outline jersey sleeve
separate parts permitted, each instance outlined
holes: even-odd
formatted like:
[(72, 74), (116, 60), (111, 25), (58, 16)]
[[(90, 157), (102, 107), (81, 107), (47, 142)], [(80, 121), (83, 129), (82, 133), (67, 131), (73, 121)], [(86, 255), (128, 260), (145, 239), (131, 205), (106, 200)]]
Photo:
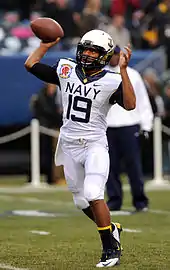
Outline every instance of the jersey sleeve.
[(109, 100), (109, 104), (113, 105), (114, 104), (116, 103), (122, 107), (125, 108), (124, 106), (123, 99), (123, 93), (122, 86), (122, 82), (121, 82), (118, 88), (111, 96)]
[(32, 74), (41, 80), (46, 82), (49, 83), (55, 84), (59, 86), (60, 86), (60, 84), (58, 76), (56, 70), (58, 63), (58, 61), (55, 65), (51, 66), (47, 65), (48, 64), (38, 63), (34, 64), (30, 70), (31, 75)]

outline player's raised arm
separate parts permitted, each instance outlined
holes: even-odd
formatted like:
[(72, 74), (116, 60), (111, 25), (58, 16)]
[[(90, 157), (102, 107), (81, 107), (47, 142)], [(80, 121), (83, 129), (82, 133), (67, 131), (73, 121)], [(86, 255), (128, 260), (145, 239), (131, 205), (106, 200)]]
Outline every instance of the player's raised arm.
[(126, 69), (130, 60), (132, 52), (129, 44), (128, 46), (124, 48), (126, 49), (127, 53), (125, 53), (121, 51), (120, 54), (119, 67), (120, 65), (120, 73), (122, 78), (123, 94), (123, 100), (124, 106), (126, 110), (133, 110), (136, 106), (136, 98), (133, 87), (130, 80), (128, 75), (127, 73), (127, 69)]
[(58, 43), (59, 39), (59, 37), (56, 41), (48, 43), (45, 43), (41, 42), (39, 47), (30, 54), (25, 63), (25, 67), (27, 70), (28, 71), (41, 80), (46, 82), (54, 84), (59, 85), (59, 80), (55, 69), (48, 65), (39, 62), (41, 60), (48, 50), (50, 48), (57, 43)]
[(49, 49), (50, 48), (59, 42), (60, 38), (57, 38), (56, 40), (52, 42), (46, 43), (41, 42), (38, 48), (36, 49), (30, 54), (25, 62), (25, 67), (29, 72), (30, 70), (35, 64), (40, 62), (40, 61), (47, 52)]
[(28, 71), (32, 68), (35, 63), (39, 63), (42, 57), (45, 55), (49, 48), (50, 48), (59, 42), (60, 38), (63, 37), (64, 33), (62, 28), (57, 22), (50, 18), (39, 18), (34, 20), (30, 23), (30, 27), (35, 35), (42, 41), (40, 44), (40, 45), (27, 59), (25, 63), (25, 66)]
[(39, 18), (31, 22), (30, 26), (35, 35), (42, 41), (37, 49), (33, 51), (34, 52), (30, 54), (25, 63), (25, 67), (27, 70), (38, 78), (48, 83), (56, 84), (59, 85), (59, 80), (55, 69), (51, 66), (40, 63), (40, 61), (44, 55), (45, 55), (49, 48), (50, 48), (58, 43), (61, 37), (63, 37), (64, 33), (62, 27), (55, 21), (50, 18)]

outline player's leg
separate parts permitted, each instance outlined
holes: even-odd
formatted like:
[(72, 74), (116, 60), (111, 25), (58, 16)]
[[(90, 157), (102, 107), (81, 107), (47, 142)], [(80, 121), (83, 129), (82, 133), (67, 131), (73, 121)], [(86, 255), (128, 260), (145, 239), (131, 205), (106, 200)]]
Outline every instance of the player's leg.
[[(71, 156), (71, 153), (67, 154), (65, 153), (68, 151), (69, 147), (62, 144), (60, 138), (58, 141), (57, 148), (55, 154), (55, 163), (57, 166), (62, 164), (63, 166), (64, 164), (64, 173), (67, 184), (69, 189), (72, 193), (73, 197), (73, 200), (77, 208), (81, 209), (84, 213), (87, 216), (93, 221), (95, 222), (94, 216), (90, 206), (87, 200), (85, 199), (84, 194), (84, 181), (85, 175), (84, 168), (80, 162), (76, 162)], [(80, 151), (78, 151), (80, 156), (78, 157), (81, 159)], [(84, 154), (84, 147), (83, 149), (83, 156)], [(75, 153), (75, 149), (74, 147), (74, 151)], [(63, 150), (64, 147), (64, 152)]]
[[(112, 230), (112, 237), (114, 238), (113, 242), (115, 240), (117, 241), (117, 245), (116, 248), (119, 254), (121, 255), (122, 248), (121, 247), (120, 240), (120, 236), (122, 231), (122, 227), (120, 223), (115, 223), (111, 222)], [(92, 221), (96, 223), (94, 215), (92, 209), (92, 208), (90, 205), (86, 208), (82, 209), (82, 210), (86, 216), (88, 216)], [(84, 190), (82, 193), (79, 192), (79, 196), (83, 197), (84, 200)], [(78, 194), (75, 194), (73, 195), (76, 200), (78, 199), (76, 198), (78, 195)], [(82, 205), (82, 207), (85, 207), (85, 205)], [(80, 195), (81, 193), (82, 195)]]
[(108, 128), (107, 130), (107, 134), (109, 149), (110, 165), (110, 169), (108, 179), (106, 185), (108, 199), (107, 204), (109, 208), (110, 211), (120, 210), (122, 205), (123, 194), (122, 189), (122, 185), (120, 179), (120, 170), (121, 152), (122, 148), (120, 143), (119, 140), (120, 133), (118, 128)]
[(69, 156), (65, 156), (64, 171), (65, 176), (67, 184), (69, 189), (72, 193), (74, 203), (77, 208), (83, 211), (84, 214), (94, 222), (95, 222), (95, 219), (89, 203), (85, 197), (84, 196), (84, 179), (85, 177), (84, 168), (81, 163), (77, 163)]
[(104, 200), (104, 194), (105, 186), (107, 179), (109, 167), (109, 157), (107, 149), (99, 145), (89, 148), (85, 165), (85, 172), (86, 174), (84, 184), (84, 195), (89, 202), (97, 225), (103, 247), (103, 251), (101, 260), (97, 266), (98, 267), (107, 267), (116, 265), (119, 261), (119, 255), (115, 252), (117, 248), (117, 242), (112, 236), (112, 228), (109, 209), (108, 209), (107, 205)]
[(139, 132), (139, 127), (140, 126), (137, 125), (133, 126), (124, 128), (124, 135), (125, 133), (123, 146), (124, 148), (124, 156), (126, 165), (126, 169), (129, 179), (133, 200), (133, 204), (136, 209), (140, 211), (140, 210), (145, 209), (148, 205), (148, 199), (145, 194), (144, 189), (144, 183), (143, 178), (141, 161), (140, 150), (139, 138), (137, 135)]
[[(64, 171), (67, 184), (69, 189), (72, 193), (74, 202), (76, 206), (80, 209), (82, 209), (85, 214), (94, 221), (95, 221), (94, 215), (92, 211), (91, 212), (91, 207), (87, 199), (85, 198), (84, 193), (84, 176), (85, 178), (84, 172), (84, 168), (80, 163), (76, 163), (70, 156), (64, 154)], [(121, 227), (119, 227), (119, 224), (111, 224), (111, 225), (113, 232), (113, 236), (111, 234), (112, 239), (109, 241), (113, 242), (113, 237), (114, 235), (115, 237), (115, 247), (117, 242), (119, 248), (119, 244), (120, 240), (119, 236), (121, 229)], [(113, 250), (111, 250), (107, 255), (107, 259), (110, 256), (114, 257), (110, 259), (112, 263), (108, 262), (111, 267), (113, 264), (113, 259), (115, 265), (115, 259), (117, 263), (118, 259), (118, 255), (120, 251), (118, 251), (115, 258), (115, 254), (113, 254)], [(104, 256), (105, 261), (102, 263), (106, 264), (106, 251), (103, 256)], [(110, 234), (110, 229), (109, 231), (109, 236)]]
[(84, 194), (83, 188), (84, 184), (84, 180), (85, 176), (84, 169), (81, 163), (78, 163), (73, 160), (71, 156), (64, 154), (64, 163), (63, 161), (64, 169), (64, 173), (67, 185), (69, 190), (72, 192), (73, 198), (74, 203), (77, 208), (81, 210), (86, 209), (88, 209), (90, 206), (87, 200), (85, 199)]
[[(92, 208), (89, 203), (89, 206), (85, 208), (85, 207), (87, 204), (82, 204), (80, 208), (80, 200), (81, 202), (85, 200), (86, 202), (87, 203), (87, 201), (84, 197), (84, 190), (82, 190), (77, 193), (73, 193), (73, 198), (75, 202), (75, 206), (76, 204), (78, 208), (79, 208), (82, 209), (83, 213), (92, 220), (92, 221), (96, 223), (95, 218), (93, 213)], [(117, 249), (120, 254), (121, 252), (120, 235), (121, 235), (122, 229), (122, 228), (121, 224), (117, 223), (115, 223), (111, 222), (112, 232), (112, 236), (117, 242), (117, 244), (116, 249)]]
[[(82, 210), (84, 214), (88, 217), (94, 222), (96, 223), (94, 215), (91, 207), (89, 203), (89, 206), (83, 209)], [(84, 190), (83, 192), (83, 197), (84, 195)]]

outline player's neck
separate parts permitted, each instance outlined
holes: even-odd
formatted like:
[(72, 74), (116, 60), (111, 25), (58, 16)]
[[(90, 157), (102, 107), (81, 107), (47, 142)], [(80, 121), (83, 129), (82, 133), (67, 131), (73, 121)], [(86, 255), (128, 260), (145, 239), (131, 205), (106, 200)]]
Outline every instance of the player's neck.
[(85, 74), (91, 76), (89, 75), (94, 75), (102, 71), (100, 70), (102, 69), (94, 69), (92, 70), (84, 69)]

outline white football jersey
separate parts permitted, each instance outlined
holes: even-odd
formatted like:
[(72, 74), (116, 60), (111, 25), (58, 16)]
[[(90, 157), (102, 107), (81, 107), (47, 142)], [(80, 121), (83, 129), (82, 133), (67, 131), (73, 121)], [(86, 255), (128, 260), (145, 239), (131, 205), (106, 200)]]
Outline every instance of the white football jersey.
[(112, 95), (118, 88), (121, 82), (121, 78), (120, 74), (104, 70), (92, 75), (88, 76), (83, 73), (83, 70), (80, 70), (74, 60), (66, 59), (60, 59), (57, 65), (56, 70), (59, 79), (62, 98), (63, 112), (63, 125), (60, 130), (60, 136), (68, 140), (71, 139), (80, 139), (97, 140), (106, 134), (107, 123), (106, 122), (106, 117), (111, 105), (109, 104), (109, 100)]

